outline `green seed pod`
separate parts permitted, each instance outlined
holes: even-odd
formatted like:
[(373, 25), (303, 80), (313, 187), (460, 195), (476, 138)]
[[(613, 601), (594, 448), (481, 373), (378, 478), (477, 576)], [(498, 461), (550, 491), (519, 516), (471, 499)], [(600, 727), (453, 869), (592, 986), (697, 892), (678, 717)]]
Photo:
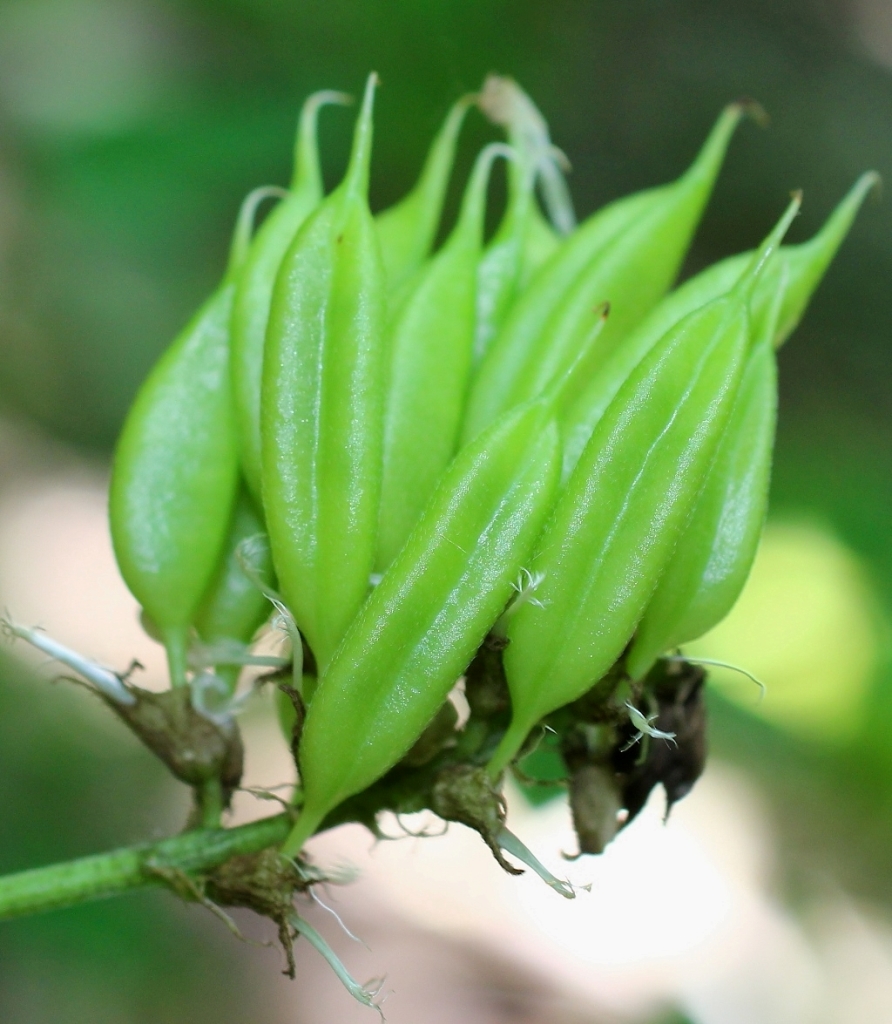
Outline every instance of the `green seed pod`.
[(382, 571), (391, 562), (411, 530), (441, 474), (455, 453), (470, 372), (474, 338), (477, 271), (481, 253), (488, 177), (494, 157), (512, 155), (512, 151), (500, 144), (493, 144), (480, 154), (468, 185), (457, 224), (444, 246), (418, 275), (410, 295), (403, 301), (390, 335), (390, 373), (387, 402), (381, 504), (378, 539), (377, 570)]
[[(562, 239), (554, 230), (544, 217), (537, 204), (533, 202), (522, 255), (520, 270), (516, 288), (512, 300), (530, 282), (535, 274), (554, 254), (560, 246)], [(505, 311), (506, 317), (509, 306)]]
[(550, 257), (560, 244), (560, 237), (544, 218), (535, 199), (534, 190), (537, 178), (547, 186), (546, 195), (556, 224), (568, 235), (575, 227), (575, 214), (559, 165), (560, 154), (551, 143), (547, 123), (528, 95), (511, 78), (489, 75), (478, 98), (478, 105), (491, 121), (505, 128), (510, 143), (518, 154), (518, 160), (508, 168), (508, 201), (504, 216), (481, 261), (478, 274), (477, 327), (475, 342), (475, 363), (479, 363), (503, 322), (519, 288), (524, 287), (536, 269)]
[(535, 397), (552, 377), (572, 360), (581, 340), (592, 326), (592, 309), (604, 301), (611, 302), (611, 321), (600, 340), (601, 360), (649, 311), (671, 285), (710, 194), (728, 144), (743, 111), (740, 105), (732, 105), (722, 114), (692, 167), (675, 183), (635, 194), (610, 204), (585, 221), (543, 265), (512, 308), (480, 367), (471, 392), (462, 435), (465, 443), (506, 409)]
[[(239, 556), (239, 545), (247, 538), (263, 533), (265, 529), (263, 522), (246, 490), (242, 487), (237, 498), (221, 560), (193, 623), (202, 641), (210, 645), (220, 641), (235, 641), (241, 644), (248, 644), (259, 627), (269, 615), (270, 603), (256, 584), (244, 571)], [(267, 548), (263, 548), (260, 564), (255, 566), (256, 570), (269, 587), (273, 587), (272, 565)], [(233, 689), (239, 673), (238, 667), (219, 665), (216, 671)]]
[(693, 513), (637, 629), (625, 666), (632, 680), (642, 678), (662, 653), (703, 634), (724, 618), (738, 598), (754, 560), (766, 512), (777, 407), (777, 389), (775, 355), (769, 339), (764, 339), (750, 356), (730, 420)]
[(301, 112), (295, 147), (293, 180), (285, 197), (270, 214), (258, 232), (238, 279), (233, 304), (231, 328), (232, 336), (231, 364), (234, 402), (238, 425), (242, 468), (252, 494), (260, 500), (260, 402), (264, 341), (276, 274), (283, 258), (301, 224), (323, 198), (323, 187), (317, 144), (317, 118), (320, 108), (326, 104), (350, 102), (350, 97), (338, 92), (325, 91), (309, 96)]
[(356, 617), (335, 656), (321, 677), (309, 709), (300, 742), (300, 769), (304, 798), (302, 814), (283, 851), (294, 855), (334, 805), (371, 784), (406, 753), (436, 713), (512, 594), (512, 584), (530, 553), (555, 496), (560, 466), (559, 439), (548, 404), (543, 401), (509, 414), (459, 454), (448, 469), (408, 541)]
[(731, 293), (694, 312), (656, 344), (626, 382), (596, 428), (539, 541), (531, 568), (541, 577), (536, 604), (527, 601), (510, 620), (504, 663), (512, 704), (512, 722), (491, 763), (490, 772), (498, 775), (516, 754), (536, 720), (582, 695), (606, 673), (630, 639), (693, 509), (734, 404), (751, 336), (748, 306), (757, 277), (800, 206), (797, 198), (752, 261), (751, 269)]
[[(732, 289), (750, 264), (753, 253), (749, 251), (728, 258), (711, 266), (685, 283), (660, 302), (649, 315), (611, 354), (595, 371), (575, 404), (561, 423), (564, 439), (564, 476), (569, 475), (597, 422), (630, 373), (656, 342), (686, 315)], [(818, 233), (806, 243), (781, 247), (765, 269), (755, 289), (751, 309), (754, 322), (759, 323), (770, 309), (782, 278), (787, 280), (773, 343), (778, 348), (797, 326), (811, 297), (847, 234), (867, 194), (879, 180), (874, 171), (861, 176)]]
[[(530, 171), (519, 181), (516, 169), (512, 168), (509, 174), (509, 188), (508, 205), (494, 237), (487, 246), (478, 266), (476, 323), (474, 349), (474, 363), (478, 365), (487, 352), (515, 297), (520, 281), (527, 240), (535, 213), (534, 176)], [(554, 236), (546, 224), (544, 230)]]
[(110, 489), (110, 526), (115, 553), (123, 578), (158, 629), (166, 646), (172, 683), (177, 686), (186, 682), (186, 647), (189, 627), (217, 566), (226, 537), (238, 484), (238, 446), (230, 383), (230, 322), (235, 282), (248, 252), (254, 210), (267, 191), (257, 189), (243, 203), (234, 235), (229, 264), (224, 280), (162, 356), (140, 389), (125, 422), (115, 453)]
[(457, 141), (466, 113), (476, 97), (468, 94), (454, 104), (439, 132), (434, 139), (417, 183), (402, 200), (377, 215), (376, 225), (386, 272), (389, 291), (392, 295), (422, 265), (433, 244), (439, 224), (446, 192), (454, 161)]
[(265, 349), (261, 415), (263, 502), (275, 569), (284, 598), (322, 668), (367, 594), (373, 564), (380, 494), (386, 361), (386, 285), (376, 229), (367, 202), (375, 76), (370, 76), (355, 132), (352, 156), (344, 180), (307, 220), (283, 260), (274, 291)]
[[(877, 180), (874, 174), (862, 176), (816, 237), (806, 244), (779, 250), (758, 284), (752, 300), (753, 323), (761, 336), (749, 363), (731, 419), (691, 519), (639, 625), (626, 662), (626, 670), (634, 680), (643, 677), (661, 653), (703, 635), (725, 617), (740, 595), (754, 560), (766, 511), (776, 416), (777, 392), (774, 346), (781, 344), (797, 324), (808, 300), (848, 230), (864, 197)], [(777, 289), (772, 308), (767, 308), (767, 287), (774, 284)]]

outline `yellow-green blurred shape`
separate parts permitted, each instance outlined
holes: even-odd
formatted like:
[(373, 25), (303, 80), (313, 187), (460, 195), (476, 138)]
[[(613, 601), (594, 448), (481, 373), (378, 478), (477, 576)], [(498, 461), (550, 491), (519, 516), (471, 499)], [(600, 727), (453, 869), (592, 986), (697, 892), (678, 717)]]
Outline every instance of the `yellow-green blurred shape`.
[(814, 523), (769, 523), (748, 583), (733, 610), (720, 625), (684, 649), (692, 657), (716, 658), (745, 668), (764, 682), (768, 690), (760, 703), (756, 689), (739, 674), (725, 669), (710, 669), (710, 680), (729, 698), (791, 732), (820, 741), (843, 742), (853, 737), (863, 719), (867, 692), (880, 655), (880, 618), (872, 587), (857, 557), (832, 533)]

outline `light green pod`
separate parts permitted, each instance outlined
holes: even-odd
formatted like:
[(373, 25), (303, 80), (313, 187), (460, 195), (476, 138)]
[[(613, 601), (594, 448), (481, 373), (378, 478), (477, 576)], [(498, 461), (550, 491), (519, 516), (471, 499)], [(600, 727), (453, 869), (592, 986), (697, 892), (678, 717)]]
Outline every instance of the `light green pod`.
[(611, 304), (611, 319), (600, 340), (601, 359), (647, 314), (673, 282), (712, 189), (730, 139), (743, 113), (740, 105), (725, 109), (692, 167), (674, 183), (629, 196), (608, 205), (579, 226), (539, 270), (511, 308), (508, 317), (479, 368), (470, 395), (462, 436), (465, 443), (506, 409), (535, 397), (555, 374), (572, 360), (581, 340), (592, 327), (592, 310), (606, 300)]
[(534, 178), (530, 173), (525, 180), (518, 180), (517, 168), (512, 168), (509, 177), (509, 202), (496, 234), (486, 248), (480, 263), (478, 273), (477, 324), (475, 334), (474, 361), (477, 366), (486, 354), (505, 319), (519, 291), (524, 288), (538, 268), (549, 259), (561, 244), (561, 239), (542, 215), (534, 196)]
[(300, 743), (300, 771), (304, 800), (301, 816), (283, 851), (294, 856), (329, 811), (349, 796), (366, 788), (402, 757), (432, 719), (512, 595), (512, 585), (527, 560), (554, 499), (560, 471), (559, 437), (547, 401), (508, 414), (458, 456), (448, 469), (407, 542), (353, 622), (335, 656), (323, 674), (309, 708)]
[(109, 516), (115, 554), (125, 582), (158, 629), (167, 650), (171, 680), (175, 686), (186, 683), (186, 648), (189, 628), (217, 566), (227, 534), (238, 485), (238, 445), (230, 382), (230, 324), (235, 282), (248, 252), (255, 209), (266, 190), (256, 190), (246, 199), (239, 214), (226, 275), (215, 293), (207, 300), (161, 358), (140, 389), (126, 419), (116, 448), (110, 485)]
[[(569, 476), (597, 422), (630, 373), (656, 342), (673, 326), (692, 311), (727, 292), (737, 283), (751, 261), (753, 253), (749, 251), (728, 258), (707, 268), (664, 298), (641, 324), (611, 354), (593, 373), (588, 384), (561, 423), (564, 439), (564, 476)], [(815, 236), (805, 243), (781, 247), (765, 269), (755, 289), (751, 311), (755, 321), (760, 323), (772, 305), (780, 281), (785, 278), (786, 284), (773, 343), (778, 348), (797, 326), (811, 298), (849, 230), (866, 196), (879, 180), (873, 171), (861, 176)]]
[[(521, 289), (525, 288), (542, 265), (552, 257), (562, 243), (562, 239), (544, 217), (537, 203), (533, 202), (521, 259), (520, 271), (515, 291), (512, 297), (512, 301)], [(510, 303), (505, 312), (506, 316)]]
[[(253, 580), (246, 575), (239, 557), (239, 545), (248, 538), (264, 532), (265, 526), (244, 486), (239, 490), (220, 562), (193, 622), (201, 640), (208, 644), (229, 640), (244, 644), (249, 643), (257, 630), (270, 614), (270, 603)], [(271, 560), (267, 549), (263, 549), (261, 559), (253, 568), (270, 588), (274, 586)], [(216, 673), (234, 688), (239, 672), (237, 666), (217, 666)]]
[(274, 284), (278, 268), (299, 227), (323, 197), (323, 186), (317, 145), (317, 114), (325, 104), (350, 102), (350, 97), (338, 92), (324, 91), (312, 95), (306, 100), (301, 113), (295, 147), (293, 178), (288, 192), (267, 218), (254, 239), (250, 252), (238, 277), (233, 303), (231, 327), (232, 342), (231, 367), (234, 403), (238, 426), (242, 469), (252, 494), (259, 502), (261, 493), (260, 402), (264, 342)]
[(386, 366), (386, 283), (377, 234), (367, 203), (375, 76), (369, 79), (355, 133), (352, 156), (344, 180), (306, 221), (282, 262), (275, 286), (265, 347), (261, 416), (263, 503), (276, 573), (282, 595), (323, 668), (366, 595), (373, 566), (380, 494)]
[(376, 222), (390, 293), (397, 292), (407, 279), (422, 265), (434, 242), (453, 165), (458, 137), (467, 111), (476, 98), (472, 95), (464, 96), (454, 104), (439, 132), (435, 137), (416, 185), (402, 200), (377, 215)]
[(777, 381), (774, 349), (768, 340), (758, 344), (750, 357), (730, 420), (692, 516), (683, 533), (640, 622), (626, 661), (626, 672), (635, 680), (642, 678), (661, 654), (702, 635), (724, 618), (739, 597), (753, 562), (766, 513), (777, 409)]
[(517, 160), (508, 168), (508, 203), (501, 222), (480, 263), (478, 275), (477, 320), (474, 359), (478, 365), (503, 322), (519, 288), (524, 287), (534, 273), (558, 248), (561, 238), (542, 215), (535, 197), (536, 181), (541, 180), (547, 185), (550, 208), (565, 235), (575, 229), (575, 218), (569, 194), (558, 164), (557, 152), (551, 143), (547, 122), (528, 95), (511, 78), (489, 75), (478, 99), (479, 106), (492, 121), (505, 129), (509, 142), (518, 154)]
[(489, 348), (515, 296), (520, 278), (522, 263), (535, 200), (533, 194), (534, 178), (531, 172), (526, 174), (521, 182), (517, 183), (517, 169), (512, 168), (509, 177), (508, 204), (495, 235), (487, 246), (478, 266), (476, 323), (474, 345), (474, 364), (479, 364)]
[(482, 247), (487, 184), (493, 159), (500, 155), (511, 157), (513, 151), (496, 143), (486, 148), (479, 156), (468, 184), (457, 224), (444, 246), (418, 274), (411, 292), (402, 304), (390, 334), (390, 368), (386, 411), (382, 487), (376, 570), (383, 571), (396, 555), (424, 507), (440, 475), (455, 454), (470, 372), (474, 339), (477, 272)]
[(777, 247), (799, 206), (797, 198), (756, 255), (749, 271), (731, 293), (690, 314), (658, 343), (633, 372), (597, 426), (538, 543), (531, 570), (541, 577), (534, 602), (524, 603), (510, 621), (504, 663), (512, 704), (512, 722), (489, 767), (497, 776), (518, 752), (533, 725), (547, 713), (581, 696), (605, 674), (628, 643), (694, 507), (734, 404), (751, 338), (749, 307), (752, 289), (769, 254)]

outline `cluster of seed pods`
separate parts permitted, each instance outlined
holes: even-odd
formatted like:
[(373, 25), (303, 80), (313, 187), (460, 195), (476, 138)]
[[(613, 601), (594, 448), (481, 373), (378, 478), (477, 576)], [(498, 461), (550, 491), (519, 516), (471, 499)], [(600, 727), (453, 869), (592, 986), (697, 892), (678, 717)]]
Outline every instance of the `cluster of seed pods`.
[[(252, 193), (241, 211), (224, 280), (156, 366), (137, 397), (118, 444), (111, 489), (111, 528), (121, 572), (167, 651), (174, 687), (212, 677), (231, 692), (256, 632), (273, 611), (288, 622), (302, 724), (298, 748), (300, 814), (284, 850), (295, 855), (334, 808), (376, 782), (412, 749), (488, 637), (498, 636), (511, 713), (481, 767), (495, 786), (543, 718), (587, 694), (608, 675), (641, 689), (657, 659), (710, 629), (731, 609), (750, 571), (765, 513), (776, 415), (775, 351), (796, 326), (875, 178), (861, 177), (815, 238), (801, 245), (780, 244), (800, 205), (797, 195), (757, 249), (728, 258), (671, 291), (745, 105), (725, 109), (690, 168), (676, 181), (614, 201), (577, 225), (562, 173), (564, 162), (534, 104), (511, 80), (490, 77), (479, 95), (458, 100), (433, 143), (418, 183), (403, 201), (374, 217), (368, 205), (376, 79), (370, 77), (359, 112), (349, 164), (341, 184), (324, 197), (316, 141), (317, 114), (324, 104), (347, 102), (339, 92), (311, 96), (300, 119), (293, 182), (255, 234), (254, 209), (270, 190)], [(475, 103), (508, 135), (483, 149), (472, 168), (455, 225), (433, 253), (461, 124)], [(500, 157), (508, 163), (508, 200), (501, 222), (489, 242), (484, 230), (490, 169)], [(632, 705), (633, 722), (648, 720)]]

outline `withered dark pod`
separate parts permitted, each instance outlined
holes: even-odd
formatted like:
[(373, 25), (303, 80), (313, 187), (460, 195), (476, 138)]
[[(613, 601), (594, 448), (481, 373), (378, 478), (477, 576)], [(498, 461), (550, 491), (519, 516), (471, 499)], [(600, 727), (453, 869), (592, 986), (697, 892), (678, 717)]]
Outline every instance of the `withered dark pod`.
[(673, 738), (669, 739), (643, 735), (623, 711), (611, 724), (610, 717), (618, 715), (614, 705), (583, 699), (572, 707), (578, 716), (561, 738), (561, 751), (570, 772), (570, 802), (581, 853), (601, 853), (619, 830), (635, 820), (655, 786), (662, 785), (667, 799), (666, 817), (674, 804), (688, 794), (704, 769), (706, 754), (706, 712), (703, 692), (706, 674), (702, 668), (683, 660), (660, 660), (645, 679), (643, 691), (654, 705), (653, 728)]

